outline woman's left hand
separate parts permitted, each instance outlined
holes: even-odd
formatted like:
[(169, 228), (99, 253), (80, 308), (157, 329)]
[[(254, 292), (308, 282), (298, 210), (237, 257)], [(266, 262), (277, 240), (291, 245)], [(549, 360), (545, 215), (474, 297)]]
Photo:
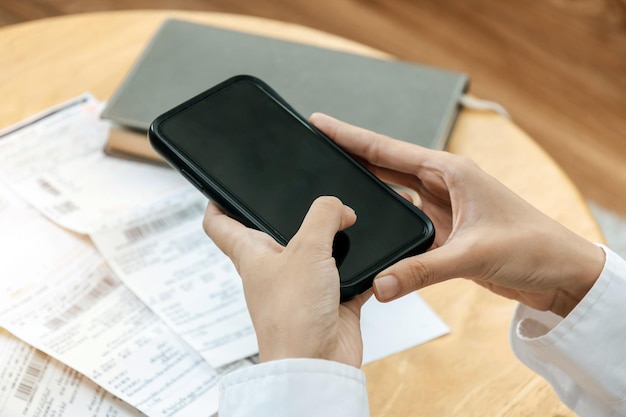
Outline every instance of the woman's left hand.
[(262, 232), (248, 228), (225, 214), (213, 203), (208, 204), (203, 224), (206, 233), (233, 262), (242, 279), (245, 297), (257, 335), (261, 362), (287, 358), (318, 358), (336, 361), (356, 367), (361, 365), (363, 348), (360, 330), (360, 309), (372, 293), (370, 290), (345, 303), (340, 303), (339, 275), (332, 253), (333, 240), (336, 233), (354, 224), (357, 218), (353, 210), (334, 197), (320, 197), (313, 202), (299, 230), (286, 247), (281, 246), (270, 236)]

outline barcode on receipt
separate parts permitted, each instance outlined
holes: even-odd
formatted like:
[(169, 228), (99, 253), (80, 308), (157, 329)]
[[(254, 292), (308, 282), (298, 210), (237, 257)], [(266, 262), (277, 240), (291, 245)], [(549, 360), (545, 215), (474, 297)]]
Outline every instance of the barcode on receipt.
[(172, 213), (129, 228), (124, 231), (124, 234), (128, 241), (133, 242), (164, 231), (165, 230), (173, 228), (186, 221), (195, 218), (204, 213), (204, 205), (201, 203), (196, 203), (184, 208), (176, 211)]

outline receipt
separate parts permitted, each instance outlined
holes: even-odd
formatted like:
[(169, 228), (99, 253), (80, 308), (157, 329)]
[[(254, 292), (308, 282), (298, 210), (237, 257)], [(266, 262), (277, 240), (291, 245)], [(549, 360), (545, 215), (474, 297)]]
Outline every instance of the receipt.
[(78, 416), (101, 417), (140, 417), (144, 415), (134, 408), (118, 399), (76, 371), (41, 352), (9, 334), (0, 330), (0, 415), (20, 417), (71, 417)]
[(3, 266), (0, 278), (0, 326), (24, 341), (78, 371), (108, 391), (150, 416), (209, 416), (217, 410), (217, 385), (219, 373), (182, 340), (127, 288), (120, 282), (87, 238), (67, 232), (48, 221), (0, 185), (0, 251), (3, 255)]
[(250, 356), (258, 352), (255, 334), (245, 301), (240, 279), (230, 260), (215, 246), (202, 230), (202, 220), (207, 200), (193, 188), (192, 192), (184, 192), (136, 210), (134, 215), (125, 222), (92, 234), (91, 238), (100, 252), (123, 282), (172, 329), (215, 368)]
[[(251, 363), (241, 359), (257, 353), (256, 340), (238, 276), (231, 263), (202, 231), (201, 222), (207, 200), (171, 169), (105, 157), (101, 152), (108, 126), (97, 118), (102, 104), (85, 95), (0, 133), (0, 252), (3, 256), (0, 274), (0, 326), (71, 368), (149, 416), (208, 416), (217, 411), (217, 381), (222, 373)], [(384, 306), (371, 300), (364, 307), (362, 317), (365, 362), (375, 360), (447, 333), (448, 327), (416, 295)], [(16, 198), (3, 183), (24, 199)], [(398, 326), (385, 326), (392, 319)]]
[(103, 104), (88, 95), (84, 95), (0, 133), (0, 178), (25, 200), (54, 222), (70, 230), (85, 234), (99, 229), (103, 223), (122, 214), (127, 210), (152, 199), (158, 199), (172, 192), (192, 188), (182, 177), (169, 168), (108, 157), (102, 151), (108, 132), (108, 124), (98, 118)]

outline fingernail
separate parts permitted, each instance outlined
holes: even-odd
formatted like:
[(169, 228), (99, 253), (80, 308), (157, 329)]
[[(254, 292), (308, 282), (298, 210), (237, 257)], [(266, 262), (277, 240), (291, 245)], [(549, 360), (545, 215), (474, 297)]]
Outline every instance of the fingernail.
[(386, 275), (375, 279), (373, 283), (374, 288), (377, 295), (380, 300), (387, 300), (392, 298), (399, 294), (400, 288), (398, 280), (395, 276), (391, 275)]

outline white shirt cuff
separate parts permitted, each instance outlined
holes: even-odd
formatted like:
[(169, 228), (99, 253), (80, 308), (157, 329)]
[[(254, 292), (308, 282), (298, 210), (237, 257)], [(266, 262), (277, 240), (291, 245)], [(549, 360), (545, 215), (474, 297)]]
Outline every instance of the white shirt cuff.
[(511, 325), (510, 339), (513, 350), (522, 362), (548, 380), (564, 403), (581, 415), (605, 416), (626, 415), (626, 262), (608, 248), (601, 246), (606, 254), (605, 266), (598, 280), (584, 298), (565, 319), (550, 312), (538, 311), (523, 305), (518, 306)]
[(353, 367), (335, 362), (317, 359), (286, 359), (284, 360), (272, 361), (238, 370), (224, 376), (220, 383), (220, 417), (249, 416), (332, 416), (358, 417), (369, 416), (369, 407), (364, 373)]

